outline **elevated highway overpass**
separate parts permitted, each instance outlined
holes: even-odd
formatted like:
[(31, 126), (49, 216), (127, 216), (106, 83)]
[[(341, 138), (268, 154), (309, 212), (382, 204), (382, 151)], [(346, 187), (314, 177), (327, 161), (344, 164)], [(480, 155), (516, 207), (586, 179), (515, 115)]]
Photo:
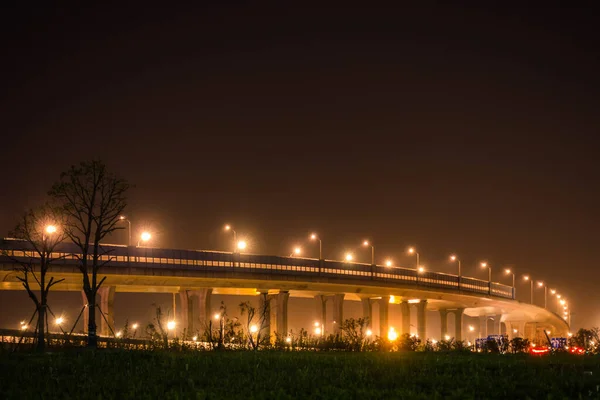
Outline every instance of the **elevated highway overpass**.
[[(486, 326), (488, 317), (494, 316), (494, 333), (500, 333), (502, 324), (510, 338), (516, 330), (518, 335), (533, 338), (542, 330), (551, 330), (554, 335), (567, 335), (569, 325), (559, 316), (543, 308), (516, 300), (513, 287), (494, 282), (429, 271), (418, 272), (414, 269), (338, 261), (211, 251), (168, 249), (112, 245), (103, 245), (102, 262), (107, 262), (98, 275), (107, 278), (99, 292), (101, 309), (108, 317), (108, 324), (101, 320), (101, 334), (108, 334), (110, 325), (114, 324), (114, 295), (120, 292), (157, 292), (178, 293), (181, 301), (179, 326), (189, 332), (201, 330), (211, 317), (211, 298), (212, 294), (259, 296), (259, 301), (268, 301), (270, 306), (270, 333), (288, 333), (288, 298), (293, 297), (313, 298), (315, 319), (323, 325), (329, 320), (335, 321), (333, 330), (337, 331), (343, 318), (343, 301), (361, 301), (363, 315), (373, 321), (373, 304), (377, 303), (380, 334), (385, 335), (388, 329), (389, 307), (399, 307), (402, 316), (400, 333), (410, 333), (410, 312), (416, 308), (418, 336), (424, 338), (427, 331), (427, 311), (436, 310), (440, 315), (440, 338), (449, 335), (459, 340), (463, 338), (463, 316), (479, 317), (480, 323)], [(0, 290), (24, 290), (15, 270), (19, 262), (36, 262), (36, 254), (25, 242), (5, 238), (0, 244)], [(52, 289), (60, 291), (82, 291), (82, 280), (76, 247), (65, 244), (53, 254), (54, 261), (48, 275), (64, 280)], [(454, 332), (447, 332), (447, 317), (451, 313), (455, 316)], [(327, 302), (333, 303), (331, 317), (326, 314)], [(479, 332), (486, 332), (488, 328), (480, 328)]]

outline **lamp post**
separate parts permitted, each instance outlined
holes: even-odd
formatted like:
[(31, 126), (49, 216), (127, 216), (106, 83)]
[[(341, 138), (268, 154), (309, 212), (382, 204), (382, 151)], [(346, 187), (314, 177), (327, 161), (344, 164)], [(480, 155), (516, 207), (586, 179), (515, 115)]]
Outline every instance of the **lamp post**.
[(515, 289), (515, 273), (510, 269), (505, 269), (505, 273), (508, 274), (512, 274), (512, 298), (515, 299), (516, 290)]
[(415, 254), (416, 256), (416, 266), (415, 270), (416, 272), (416, 281), (418, 284), (419, 280), (420, 266), (420, 256), (419, 254), (414, 247), (410, 247), (408, 250), (408, 253), (411, 254)]
[(374, 246), (368, 240), (364, 240), (363, 242), (363, 246), (368, 247), (370, 246), (371, 248), (371, 264), (374, 265), (375, 265), (374, 254)]
[(461, 261), (456, 255), (452, 255), (451, 254), (450, 259), (452, 262), (457, 262), (458, 268), (458, 287), (460, 290), (461, 272)]
[(538, 281), (538, 287), (544, 287), (544, 307), (546, 310), (547, 306), (547, 287), (544, 283), (543, 281)]
[(491, 296), (492, 290), (492, 267), (486, 262), (481, 262), (480, 265), (483, 268), (487, 268), (488, 270), (488, 277), (489, 293)]
[(127, 217), (122, 215), (118, 218), (122, 221), (126, 221), (128, 224), (128, 246), (131, 246), (131, 232), (132, 234), (131, 226), (131, 222)]
[(313, 233), (310, 235), (310, 239), (313, 240), (318, 240), (319, 244), (319, 260), (323, 260), (322, 249), (322, 241), (320, 237), (315, 233)]
[(233, 234), (233, 238), (234, 248), (233, 252), (235, 253), (236, 250), (238, 246), (237, 238), (237, 234), (235, 230), (231, 227), (232, 226), (228, 224), (224, 226), (224, 230), (227, 231), (231, 231)]
[(533, 279), (531, 278), (527, 275), (526, 275), (522, 278), (526, 281), (529, 281), (530, 283), (530, 304), (533, 304)]

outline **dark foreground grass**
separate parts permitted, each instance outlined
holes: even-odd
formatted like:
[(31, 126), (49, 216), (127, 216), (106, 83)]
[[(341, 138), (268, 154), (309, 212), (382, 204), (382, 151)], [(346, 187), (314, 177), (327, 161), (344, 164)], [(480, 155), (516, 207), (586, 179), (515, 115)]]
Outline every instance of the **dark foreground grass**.
[(382, 353), (234, 352), (174, 353), (127, 351), (82, 351), (38, 355), (34, 354), (0, 354), (0, 398), (13, 399), (117, 399), (287, 399), (291, 398), (322, 399), (552, 399), (600, 398), (600, 358), (564, 355), (543, 357), (469, 354), (411, 353)]

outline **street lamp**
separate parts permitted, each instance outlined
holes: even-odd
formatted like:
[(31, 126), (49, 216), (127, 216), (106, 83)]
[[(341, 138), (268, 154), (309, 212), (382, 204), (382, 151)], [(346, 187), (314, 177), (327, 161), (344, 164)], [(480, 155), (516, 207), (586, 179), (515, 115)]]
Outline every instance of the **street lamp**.
[(125, 221), (128, 223), (128, 246), (131, 246), (131, 232), (132, 234), (131, 225), (131, 221), (125, 216), (121, 215), (118, 220)]
[(247, 242), (243, 240), (239, 240), (241, 241), (237, 242), (237, 248), (238, 250), (242, 250), (246, 249), (247, 245)]
[(512, 274), (512, 281), (513, 299), (515, 299), (515, 273), (510, 269), (505, 269), (505, 274)]
[(450, 257), (450, 261), (453, 262), (457, 262), (458, 268), (458, 288), (460, 289), (461, 271), (461, 260), (455, 255), (451, 255)]
[(387, 267), (392, 267), (393, 265), (393, 264), (392, 260), (389, 259), (385, 261), (386, 268)]
[(227, 223), (224, 227), (224, 230), (227, 231), (231, 231), (233, 234), (234, 252), (235, 252), (237, 244), (237, 234), (235, 230), (228, 224)]
[(140, 235), (140, 238), (137, 245), (138, 247), (140, 246), (140, 242), (147, 242), (151, 239), (152, 235), (149, 232), (145, 231)]
[(47, 225), (45, 229), (46, 233), (51, 234), (56, 233), (57, 229), (58, 228), (54, 225)]
[(363, 246), (366, 247), (371, 247), (371, 265), (375, 265), (374, 256), (374, 247), (368, 240), (364, 240), (363, 242)]
[(530, 304), (533, 304), (533, 279), (531, 278), (527, 275), (526, 275), (523, 277), (525, 281), (530, 281)]
[(544, 287), (544, 308), (547, 308), (547, 286), (541, 281), (537, 281), (538, 287)]
[(418, 272), (420, 265), (420, 256), (419, 254), (414, 247), (410, 247), (408, 250), (408, 253), (411, 254), (415, 254), (416, 256), (416, 266), (415, 270), (417, 270)]
[(486, 262), (481, 262), (480, 265), (482, 268), (486, 268), (488, 269), (488, 273), (489, 291), (490, 296), (492, 292), (492, 267)]
[(299, 256), (300, 255), (302, 251), (300, 247), (295, 247), (293, 250), (292, 254), (290, 254), (290, 257), (293, 257), (295, 254), (295, 256)]
[(322, 251), (322, 241), (320, 237), (315, 233), (312, 233), (310, 236), (310, 240), (318, 240), (319, 244), (319, 260), (323, 260)]
[(345, 258), (345, 259), (347, 262), (351, 262), (353, 259), (353, 255), (350, 253), (346, 253)]
[(176, 325), (176, 322), (173, 320), (167, 322), (167, 329), (170, 330), (174, 330)]

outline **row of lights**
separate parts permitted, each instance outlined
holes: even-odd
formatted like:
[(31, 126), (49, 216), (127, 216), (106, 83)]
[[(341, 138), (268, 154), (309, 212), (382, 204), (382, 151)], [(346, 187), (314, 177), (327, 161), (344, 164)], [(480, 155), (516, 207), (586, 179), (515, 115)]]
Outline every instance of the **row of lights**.
[[(420, 264), (420, 253), (413, 247), (409, 247), (407, 253), (416, 256), (416, 270), (419, 274), (425, 272), (425, 267)], [(555, 295), (563, 307), (563, 319), (568, 320), (568, 309), (565, 299), (561, 299), (561, 295), (556, 293), (556, 289), (550, 289), (551, 295)], [(246, 241), (242, 240), (237, 242), (237, 235), (230, 225), (225, 225), (225, 230), (234, 232), (234, 241), (237, 245), (238, 250), (244, 250), (247, 246)], [(371, 248), (371, 262), (375, 265), (375, 246), (369, 241), (364, 239), (362, 246)], [(310, 240), (319, 242), (319, 258), (322, 259), (322, 240), (316, 233), (312, 233), (309, 237)], [(479, 266), (484, 269), (488, 269), (488, 281), (492, 283), (492, 267), (487, 261), (482, 261)], [(454, 254), (449, 256), (450, 262), (456, 262), (458, 267), (458, 277), (461, 278), (461, 260)], [(545, 287), (545, 307), (547, 307), (547, 287), (543, 281), (537, 281), (538, 288)], [(505, 275), (512, 275), (513, 280), (512, 285), (514, 289), (515, 286), (515, 273), (510, 269), (504, 269)], [(302, 252), (302, 247), (296, 246), (290, 256), (299, 256)], [(348, 262), (353, 261), (354, 255), (350, 252), (346, 252), (344, 259)], [(390, 259), (385, 260), (385, 267), (392, 267), (394, 262)], [(533, 279), (527, 275), (523, 275), (523, 281), (531, 281), (533, 287)], [(533, 304), (533, 288), (531, 292), (531, 303)]]

